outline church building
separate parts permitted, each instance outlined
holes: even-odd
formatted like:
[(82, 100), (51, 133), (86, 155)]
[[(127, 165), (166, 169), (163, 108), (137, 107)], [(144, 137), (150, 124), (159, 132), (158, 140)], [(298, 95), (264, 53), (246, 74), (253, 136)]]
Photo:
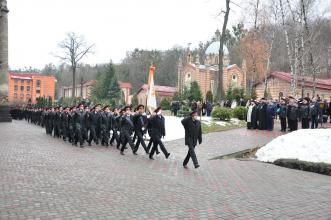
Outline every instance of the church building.
[[(188, 52), (186, 64), (184, 66), (181, 62), (179, 65), (178, 72), (178, 90), (183, 91), (185, 87), (189, 88), (192, 81), (196, 81), (200, 88), (202, 95), (204, 100), (208, 91), (212, 92), (215, 97), (217, 90), (218, 67), (219, 61), (219, 47), (220, 43), (219, 41), (215, 41), (207, 48), (206, 53), (206, 58), (203, 65), (199, 63), (199, 57), (196, 58), (196, 62), (194, 63), (190, 52)], [(229, 52), (226, 46), (224, 44), (223, 49), (224, 54), (223, 61), (224, 66), (223, 71), (223, 84), (224, 92), (226, 92), (229, 87), (235, 88), (236, 87), (245, 89), (246, 85), (246, 73), (245, 62), (243, 62), (243, 68), (239, 67), (235, 64), (230, 65), (229, 56)]]

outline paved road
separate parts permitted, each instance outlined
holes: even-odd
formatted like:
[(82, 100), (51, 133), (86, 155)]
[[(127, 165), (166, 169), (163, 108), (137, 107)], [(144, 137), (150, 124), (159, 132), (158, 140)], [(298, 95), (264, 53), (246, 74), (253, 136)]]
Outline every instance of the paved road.
[(94, 146), (81, 149), (45, 135), (43, 129), (22, 121), (10, 123), (0, 123), (0, 219), (315, 219), (331, 219), (331, 177), (283, 168), (268, 164), (252, 161), (224, 160), (206, 160), (210, 156), (235, 151), (250, 145), (260, 144), (273, 137), (266, 137), (261, 141), (257, 137), (260, 133), (253, 135), (244, 129), (234, 130), (217, 134), (204, 135), (204, 144), (198, 148), (201, 169), (193, 169), (191, 164), (188, 170), (182, 169), (183, 149), (183, 140), (166, 144), (173, 155), (167, 161), (161, 154), (153, 161), (141, 152), (136, 156), (129, 152), (124, 156), (120, 155), (118, 150), (112, 148), (108, 149), (98, 146)]

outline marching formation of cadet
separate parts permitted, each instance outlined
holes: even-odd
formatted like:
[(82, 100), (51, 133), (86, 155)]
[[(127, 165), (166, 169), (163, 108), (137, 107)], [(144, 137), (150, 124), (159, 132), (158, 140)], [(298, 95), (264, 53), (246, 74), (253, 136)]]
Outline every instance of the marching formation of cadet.
[[(100, 144), (106, 147), (113, 146), (115, 141), (117, 149), (120, 149), (120, 152), (123, 156), (128, 144), (135, 156), (140, 146), (144, 149), (145, 153), (149, 154), (149, 158), (153, 159), (154, 153), (159, 154), (158, 146), (167, 158), (170, 156), (161, 139), (165, 135), (165, 120), (161, 113), (162, 111), (159, 106), (148, 118), (143, 105), (139, 105), (133, 113), (131, 106), (127, 106), (123, 109), (115, 108), (111, 110), (108, 105), (101, 109), (100, 105), (96, 105), (91, 108), (82, 104), (77, 105), (79, 106), (65, 107), (35, 108), (13, 108), (11, 112), (13, 119), (21, 120), (24, 119), (29, 122), (45, 128), (47, 134), (56, 138), (60, 138), (71, 143), (73, 145), (83, 148), (86, 143), (91, 146), (93, 142), (97, 145)], [(146, 145), (144, 137), (148, 131), (150, 138), (148, 146)]]

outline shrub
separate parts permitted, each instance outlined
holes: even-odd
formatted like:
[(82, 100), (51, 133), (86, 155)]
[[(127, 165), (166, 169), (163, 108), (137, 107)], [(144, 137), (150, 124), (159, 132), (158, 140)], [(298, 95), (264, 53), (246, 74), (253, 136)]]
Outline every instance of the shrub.
[(238, 118), (240, 120), (245, 120), (247, 117), (247, 108), (242, 106), (237, 106), (239, 107), (234, 108), (233, 112), (233, 116), (234, 118)]
[(323, 163), (316, 163), (312, 162), (302, 161), (295, 159), (279, 159), (275, 161), (274, 160), (274, 164), (279, 166), (306, 171), (313, 172), (326, 175), (330, 175), (331, 177), (331, 164)]
[(215, 118), (222, 120), (230, 120), (232, 115), (232, 113), (231, 109), (227, 108), (218, 107), (214, 107), (213, 111), (212, 112), (212, 117)]
[(170, 110), (170, 104), (169, 100), (165, 98), (166, 99), (162, 99), (162, 101), (160, 103), (161, 108), (164, 110)]

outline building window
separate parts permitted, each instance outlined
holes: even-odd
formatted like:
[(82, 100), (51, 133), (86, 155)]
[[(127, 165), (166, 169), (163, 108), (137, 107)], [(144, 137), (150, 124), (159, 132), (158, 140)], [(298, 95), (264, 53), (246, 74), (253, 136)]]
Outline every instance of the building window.
[(39, 87), (41, 86), (41, 81), (39, 80), (36, 81), (36, 86)]
[(40, 90), (36, 90), (36, 93), (40, 94)]
[(14, 90), (17, 91), (18, 89), (18, 85), (14, 85)]
[(30, 98), (32, 96), (30, 94), (26, 94), (26, 98)]
[(18, 79), (14, 79), (14, 83), (18, 83)]
[(25, 81), (28, 83), (26, 84), (30, 84), (30, 80)]
[(22, 85), (24, 82), (24, 80), (22, 78), (21, 81)]
[(232, 87), (237, 87), (237, 77), (234, 73), (232, 76), (232, 80), (231, 83)]
[(27, 86), (27, 91), (30, 91), (30, 86)]
[(24, 91), (24, 86), (19, 87), (21, 88), (21, 91)]
[(23, 98), (24, 96), (24, 94), (20, 94), (20, 98)]
[(14, 98), (17, 98), (17, 93), (14, 93)]

